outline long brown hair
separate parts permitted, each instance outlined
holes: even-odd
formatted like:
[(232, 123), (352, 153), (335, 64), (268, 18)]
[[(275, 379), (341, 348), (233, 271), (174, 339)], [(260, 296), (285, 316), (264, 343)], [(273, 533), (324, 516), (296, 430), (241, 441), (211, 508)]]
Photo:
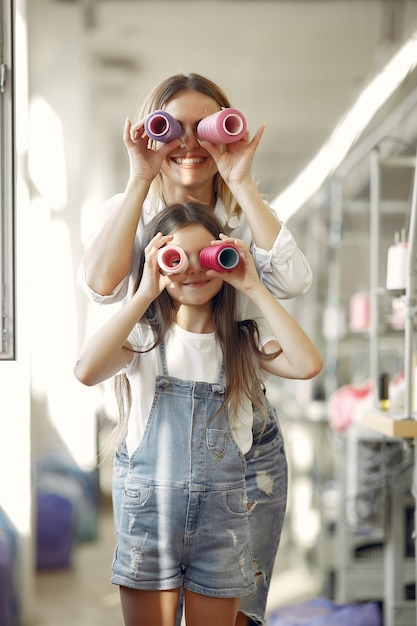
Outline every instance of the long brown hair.
[[(236, 290), (229, 284), (224, 282), (220, 291), (213, 299), (212, 307), (215, 332), (223, 354), (225, 370), (226, 391), (222, 407), (228, 404), (231, 420), (235, 419), (245, 397), (266, 416), (266, 402), (260, 381), (260, 358), (266, 358), (259, 348), (259, 336), (258, 327), (255, 320), (238, 320)], [(214, 239), (218, 239), (221, 232), (225, 232), (225, 226), (221, 224), (210, 208), (197, 202), (185, 204), (175, 204), (165, 208), (154, 217), (145, 229), (141, 244), (140, 263), (137, 282), (138, 286), (142, 275), (145, 259), (144, 248), (158, 232), (168, 235), (190, 224), (200, 224), (212, 234)], [(139, 322), (150, 325), (154, 334), (154, 344), (145, 347), (135, 346), (134, 350), (143, 353), (155, 348), (162, 342), (175, 317), (175, 308), (167, 290), (163, 290), (148, 308)], [(117, 379), (116, 393), (122, 420), (126, 424), (128, 411), (130, 407), (130, 389), (125, 375), (119, 375)]]
[[(182, 92), (191, 91), (195, 91), (207, 96), (216, 102), (220, 109), (224, 108), (228, 108), (232, 106), (226, 95), (218, 85), (209, 79), (196, 73), (191, 73), (187, 75), (183, 74), (176, 74), (166, 79), (156, 86), (153, 89), (143, 103), (138, 112), (138, 118), (141, 119), (156, 110), (163, 109), (173, 97)], [(228, 219), (233, 214), (239, 213), (241, 209), (234, 198), (229, 189), (218, 173), (215, 173), (213, 181), (213, 190), (215, 197), (219, 197), (223, 201)], [(161, 174), (159, 173), (152, 182), (149, 193), (149, 198), (154, 205), (156, 211), (159, 207), (159, 203), (163, 199)]]

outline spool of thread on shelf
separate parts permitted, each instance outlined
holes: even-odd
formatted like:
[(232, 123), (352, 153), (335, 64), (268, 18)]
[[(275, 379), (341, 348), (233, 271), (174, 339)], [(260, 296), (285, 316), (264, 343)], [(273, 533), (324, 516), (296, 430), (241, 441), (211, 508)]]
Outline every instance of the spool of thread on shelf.
[(379, 387), (378, 391), (379, 401), (379, 406), (382, 411), (387, 411), (390, 409), (389, 388), (389, 375), (385, 372), (380, 374), (379, 381)]
[(350, 300), (349, 323), (350, 330), (354, 332), (365, 332), (369, 330), (370, 326), (370, 299), (368, 293), (360, 292), (353, 295)]
[(401, 240), (398, 232), (395, 233), (395, 243), (388, 248), (387, 264), (386, 287), (389, 290), (401, 290), (405, 289), (406, 285), (408, 254), (408, 244), (405, 240), (404, 231), (402, 231)]

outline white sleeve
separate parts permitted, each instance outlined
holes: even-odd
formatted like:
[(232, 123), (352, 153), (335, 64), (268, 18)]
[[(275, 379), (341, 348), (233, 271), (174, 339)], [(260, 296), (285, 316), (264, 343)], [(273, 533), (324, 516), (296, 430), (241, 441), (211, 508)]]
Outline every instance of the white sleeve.
[[(312, 284), (312, 271), (309, 263), (304, 255), (298, 247), (294, 237), (285, 225), (281, 223), (278, 216), (268, 202), (264, 200), (265, 204), (281, 224), (281, 228), (271, 250), (265, 250), (256, 246), (253, 241), (249, 225), (243, 212), (228, 219), (228, 224), (231, 231), (231, 236), (243, 239), (249, 245), (261, 280), (276, 299), (288, 299), (306, 293)], [(224, 206), (218, 201), (215, 210), (220, 219), (224, 219), (225, 213)]]
[(262, 282), (277, 299), (288, 299), (306, 293), (310, 287), (312, 282), (312, 271), (309, 263), (304, 255), (298, 247), (291, 233), (285, 225), (281, 225), (281, 229), (277, 237), (271, 250), (267, 251), (252, 244), (252, 252), (259, 275)]
[(83, 290), (90, 300), (99, 304), (111, 304), (121, 302), (125, 297), (128, 291), (129, 277), (127, 276), (118, 284), (111, 294), (103, 295), (96, 292), (88, 285), (85, 274), (85, 269), (82, 261), (78, 269), (77, 280), (78, 284)]

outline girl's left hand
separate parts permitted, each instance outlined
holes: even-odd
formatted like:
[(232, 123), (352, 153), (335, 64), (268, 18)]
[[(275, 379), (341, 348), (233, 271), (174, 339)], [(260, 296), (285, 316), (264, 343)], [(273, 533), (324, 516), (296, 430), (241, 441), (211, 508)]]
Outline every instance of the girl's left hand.
[(220, 240), (212, 243), (214, 245), (225, 244), (230, 244), (235, 246), (239, 249), (240, 260), (238, 265), (230, 271), (220, 272), (213, 270), (207, 270), (207, 276), (216, 276), (221, 278), (240, 291), (247, 294), (255, 287), (259, 285), (260, 281), (252, 255), (247, 244), (242, 240), (228, 237), (224, 234), (220, 234)]
[(246, 179), (252, 179), (252, 166), (255, 153), (265, 129), (265, 123), (258, 130), (250, 142), (249, 139), (249, 131), (240, 141), (233, 143), (225, 144), (221, 146), (216, 146), (207, 141), (200, 141), (201, 146), (208, 152), (215, 162), (219, 173), (228, 186), (238, 185), (243, 183)]

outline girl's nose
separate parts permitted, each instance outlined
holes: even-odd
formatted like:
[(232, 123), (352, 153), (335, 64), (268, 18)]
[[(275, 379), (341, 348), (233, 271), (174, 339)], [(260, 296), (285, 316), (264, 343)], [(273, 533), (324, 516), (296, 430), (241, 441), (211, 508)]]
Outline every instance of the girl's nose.
[(202, 266), (199, 259), (199, 255), (197, 254), (191, 254), (193, 255), (188, 255), (188, 259), (189, 263), (188, 264), (187, 273), (198, 273), (202, 271)]

